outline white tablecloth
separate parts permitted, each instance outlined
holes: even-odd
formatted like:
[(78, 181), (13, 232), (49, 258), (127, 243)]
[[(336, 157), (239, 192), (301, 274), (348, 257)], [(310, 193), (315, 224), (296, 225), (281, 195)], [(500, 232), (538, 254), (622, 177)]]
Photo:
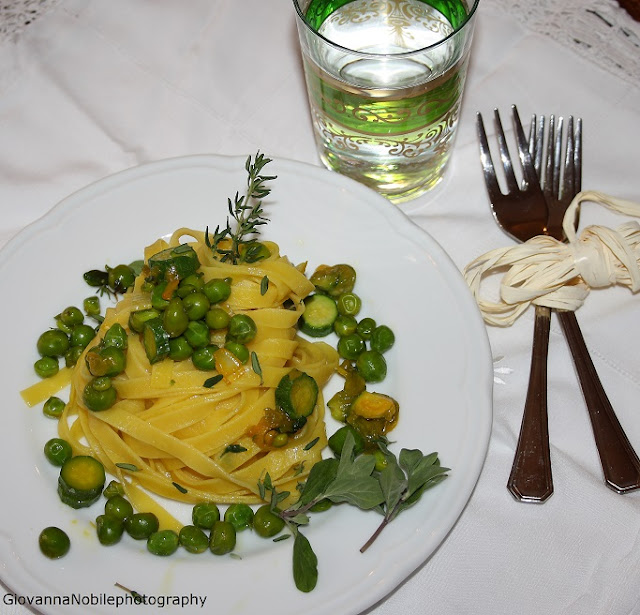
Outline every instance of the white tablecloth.
[[(196, 153), (248, 155), (259, 149), (268, 155), (319, 164), (313, 143), (292, 6), (290, 0), (190, 0), (186, 3), (167, 0), (62, 0), (0, 47), (0, 245), (70, 193), (103, 176), (147, 161)], [(410, 579), (368, 612), (383, 615), (434, 613), (440, 615), (617, 615), (640, 614), (640, 493), (621, 496), (605, 488), (586, 410), (564, 339), (554, 318), (549, 359), (549, 414), (555, 493), (544, 506), (518, 504), (505, 488), (519, 429), (527, 381), (533, 317), (529, 312), (511, 328), (488, 330), (497, 367), (492, 435), (484, 470), (466, 509), (442, 546)], [(607, 70), (549, 37), (529, 31), (526, 24), (501, 10), (500, 3), (487, 0), (479, 10), (474, 52), (452, 164), (446, 179), (434, 192), (404, 206), (404, 211), (439, 242), (461, 269), (477, 255), (510, 242), (492, 221), (480, 170), (474, 123), (476, 113), (517, 104), (523, 117), (533, 114), (576, 114), (584, 119), (585, 141), (583, 186), (640, 202), (638, 171), (640, 132), (640, 90), (631, 80)], [(593, 291), (578, 316), (598, 371), (632, 443), (640, 451), (640, 363), (638, 359), (640, 298), (621, 288)], [(624, 220), (601, 216), (594, 206), (585, 208), (583, 224), (603, 219), (616, 225)], [(27, 612), (0, 600), (0, 614)], [(637, 38), (637, 24), (628, 19), (628, 39)]]

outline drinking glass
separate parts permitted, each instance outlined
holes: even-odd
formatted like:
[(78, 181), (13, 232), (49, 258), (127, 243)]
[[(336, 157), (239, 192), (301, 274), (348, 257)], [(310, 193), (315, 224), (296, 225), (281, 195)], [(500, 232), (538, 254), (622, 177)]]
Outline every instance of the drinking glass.
[(368, 185), (396, 204), (422, 195), (441, 181), (449, 158), (458, 118), (471, 45), (478, 0), (293, 0), (297, 15), (297, 22), (315, 139), (320, 157), (325, 166)]

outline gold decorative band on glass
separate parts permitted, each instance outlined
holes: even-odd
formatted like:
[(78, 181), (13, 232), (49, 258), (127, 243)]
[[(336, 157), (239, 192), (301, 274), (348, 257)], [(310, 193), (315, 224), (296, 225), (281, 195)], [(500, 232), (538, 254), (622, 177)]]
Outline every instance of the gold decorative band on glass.
[(366, 184), (396, 203), (414, 198), (432, 188), (441, 180), (448, 160), (456, 126), (465, 79), (477, 2), (469, 7), (464, 0), (293, 0), (297, 13), (304, 68), (313, 125), (320, 158), (327, 167)]

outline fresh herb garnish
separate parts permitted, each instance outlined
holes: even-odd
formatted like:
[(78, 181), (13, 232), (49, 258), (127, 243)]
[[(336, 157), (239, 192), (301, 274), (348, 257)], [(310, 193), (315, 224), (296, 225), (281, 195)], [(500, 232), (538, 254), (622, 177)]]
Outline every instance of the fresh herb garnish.
[(269, 279), (266, 275), (262, 278), (260, 286), (260, 292), (263, 297), (266, 293), (268, 289), (269, 283)]
[(251, 351), (251, 360), (252, 368), (255, 373), (260, 376), (261, 380), (260, 384), (262, 385), (263, 383), (262, 377), (263, 377), (262, 369), (260, 365), (258, 357), (255, 351)]
[(226, 447), (221, 455), (221, 457), (226, 454), (229, 453), (238, 453), (245, 452), (249, 449), (247, 449), (243, 446), (238, 444), (231, 444)]
[(315, 438), (306, 444), (303, 450), (307, 451), (314, 447), (318, 442), (319, 441), (319, 437), (317, 437)]
[[(252, 162), (251, 156), (247, 158), (245, 168), (248, 174), (246, 193), (241, 196), (236, 192), (234, 199), (228, 199), (228, 205), (229, 215), (227, 219), (226, 227), (222, 229), (218, 226), (211, 237), (207, 228), (205, 235), (205, 243), (222, 262), (230, 261), (235, 265), (241, 258), (241, 246), (249, 243), (254, 235), (259, 234), (259, 227), (269, 222), (263, 215), (261, 203), (262, 199), (269, 195), (271, 189), (266, 187), (265, 183), (276, 178), (276, 176), (261, 175), (263, 169), (271, 160), (258, 152)], [(235, 229), (231, 225), (231, 219), (235, 220)]]
[(359, 551), (364, 552), (371, 546), (384, 528), (401, 512), (417, 502), (424, 491), (436, 485), (447, 477), (448, 468), (441, 467), (436, 452), (426, 456), (417, 450), (402, 449), (398, 458), (382, 442), (379, 446), (386, 462), (384, 469), (376, 469), (376, 458), (370, 454), (354, 455), (354, 439), (350, 432), (346, 437), (340, 457), (323, 459), (313, 466), (297, 502), (287, 509), (281, 510), (278, 505), (289, 496), (288, 492), (277, 492), (268, 473), (258, 484), (259, 493), (264, 500), (267, 492), (271, 492), (271, 509), (283, 519), (294, 539), (293, 556), (293, 574), (296, 587), (303, 592), (313, 591), (318, 579), (317, 558), (307, 538), (300, 533), (300, 528), (310, 523), (309, 511), (322, 500), (329, 500), (334, 503), (347, 503), (365, 510), (375, 510), (383, 515), (383, 520), (376, 531)]
[(172, 482), (173, 486), (179, 491), (184, 494), (188, 493), (188, 490), (184, 487), (181, 485), (175, 482)]
[(214, 386), (223, 379), (223, 375), (221, 374), (217, 374), (205, 380), (204, 384), (203, 382), (203, 387), (207, 388), (211, 388)]
[(137, 472), (141, 470), (135, 465), (130, 463), (116, 463), (115, 465), (119, 468), (125, 470), (133, 472)]

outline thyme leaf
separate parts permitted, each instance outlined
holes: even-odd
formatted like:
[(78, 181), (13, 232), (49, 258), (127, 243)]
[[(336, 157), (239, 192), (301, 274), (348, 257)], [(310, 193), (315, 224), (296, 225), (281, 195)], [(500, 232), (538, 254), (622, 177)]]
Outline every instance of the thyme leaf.
[(235, 264), (241, 259), (241, 248), (250, 242), (255, 235), (259, 234), (260, 227), (268, 222), (262, 208), (262, 200), (271, 193), (266, 183), (277, 176), (262, 175), (263, 168), (272, 160), (257, 152), (254, 158), (248, 157), (244, 167), (248, 175), (246, 192), (241, 196), (237, 191), (233, 199), (228, 198), (228, 215), (225, 228), (218, 226), (211, 236), (207, 227), (205, 235), (205, 243), (221, 261), (225, 262), (229, 261)]

